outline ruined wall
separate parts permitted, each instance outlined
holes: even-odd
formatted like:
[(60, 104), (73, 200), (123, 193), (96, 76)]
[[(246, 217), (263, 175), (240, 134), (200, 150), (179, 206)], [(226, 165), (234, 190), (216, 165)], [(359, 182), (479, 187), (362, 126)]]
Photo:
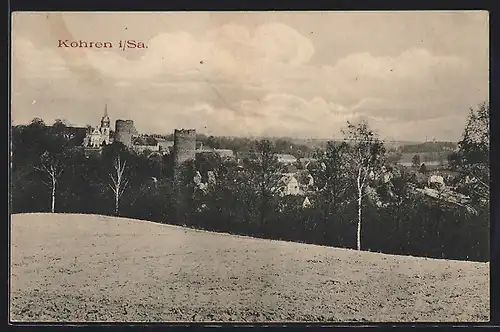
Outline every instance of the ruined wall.
[(126, 146), (131, 146), (132, 144), (132, 136), (136, 134), (136, 130), (135, 129), (133, 120), (116, 120), (115, 132), (114, 141), (123, 143)]

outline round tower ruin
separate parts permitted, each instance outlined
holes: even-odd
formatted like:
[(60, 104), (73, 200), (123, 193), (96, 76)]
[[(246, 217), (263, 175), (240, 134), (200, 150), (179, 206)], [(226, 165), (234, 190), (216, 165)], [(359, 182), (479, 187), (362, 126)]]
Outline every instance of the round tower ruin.
[(186, 188), (186, 183), (184, 183), (184, 176), (190, 172), (184, 173), (184, 171), (188, 171), (187, 166), (189, 161), (195, 160), (196, 150), (196, 131), (193, 129), (176, 129), (174, 132), (173, 165), (173, 182), (175, 201), (176, 201), (175, 206), (178, 222), (185, 222), (186, 218), (186, 208), (189, 204), (186, 200), (188, 197), (182, 188)]
[(176, 170), (188, 161), (195, 159), (196, 149), (196, 131), (193, 129), (176, 129), (174, 132), (174, 170)]
[(131, 146), (132, 144), (132, 137), (135, 133), (134, 123), (133, 120), (116, 120), (115, 131), (115, 136), (114, 141), (123, 143), (126, 146)]

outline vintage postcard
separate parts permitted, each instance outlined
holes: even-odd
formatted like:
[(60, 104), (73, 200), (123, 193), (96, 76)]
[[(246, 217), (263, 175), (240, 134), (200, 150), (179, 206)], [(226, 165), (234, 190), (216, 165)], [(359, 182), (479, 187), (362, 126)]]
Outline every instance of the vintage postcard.
[(424, 12), (15, 12), (12, 16), (11, 91), (11, 130), (10, 322), (172, 322), (223, 323), (316, 322), (331, 323), (486, 322), (490, 320), (489, 239), (489, 20), (487, 11)]

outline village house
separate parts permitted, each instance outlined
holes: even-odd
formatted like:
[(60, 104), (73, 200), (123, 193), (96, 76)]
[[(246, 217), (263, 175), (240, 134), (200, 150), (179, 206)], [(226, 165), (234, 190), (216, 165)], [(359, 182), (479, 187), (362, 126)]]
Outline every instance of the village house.
[(147, 136), (140, 135), (138, 136), (134, 136), (132, 139), (132, 148), (135, 152), (140, 154), (146, 151), (153, 152), (158, 152), (160, 151), (160, 147), (159, 142), (155, 138)]
[(292, 155), (288, 154), (277, 154), (276, 156), (279, 163), (286, 164), (293, 164), (297, 162), (297, 158)]
[(294, 174), (295, 173), (285, 173), (280, 179), (277, 184), (273, 189), (280, 197), (291, 195), (296, 196), (301, 194), (302, 192), (298, 182)]
[(162, 155), (166, 155), (172, 153), (173, 151), (174, 143), (173, 141), (162, 138), (159, 138), (155, 137), (155, 138), (158, 143), (159, 147), (159, 151)]
[(233, 159), (235, 155), (234, 154), (233, 150), (227, 149), (209, 149), (201, 147), (201, 148), (196, 150), (196, 153), (211, 153), (216, 154), (220, 157), (224, 159), (226, 158)]
[(277, 184), (272, 190), (282, 197), (285, 196), (304, 196), (308, 193), (314, 191), (314, 180), (312, 176), (309, 172), (305, 171), (299, 171), (295, 172), (290, 172), (283, 174)]
[(438, 174), (433, 174), (428, 177), (428, 187), (433, 188), (441, 188), (445, 187), (444, 179), (443, 176), (442, 176)]

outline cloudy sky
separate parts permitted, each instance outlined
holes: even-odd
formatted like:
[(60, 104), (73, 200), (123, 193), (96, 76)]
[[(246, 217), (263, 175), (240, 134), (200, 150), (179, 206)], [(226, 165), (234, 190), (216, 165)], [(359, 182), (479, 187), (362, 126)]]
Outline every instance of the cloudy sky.
[[(195, 128), (201, 132), (216, 135), (288, 136), (330, 138), (339, 136), (347, 121), (367, 120), (382, 138), (400, 140), (459, 140), (469, 108), (488, 99), (489, 79), (488, 12), (283, 12), (125, 13), (15, 13), (13, 17), (12, 58), (12, 120), (14, 124), (27, 123), (34, 117), (42, 117), (48, 124), (60, 117), (75, 125), (98, 125), (106, 103), (111, 119), (133, 119), (138, 131), (168, 134), (175, 128)], [(110, 41), (114, 48), (58, 48), (58, 39), (73, 41)], [(119, 50), (119, 40), (143, 41), (148, 48)]]

